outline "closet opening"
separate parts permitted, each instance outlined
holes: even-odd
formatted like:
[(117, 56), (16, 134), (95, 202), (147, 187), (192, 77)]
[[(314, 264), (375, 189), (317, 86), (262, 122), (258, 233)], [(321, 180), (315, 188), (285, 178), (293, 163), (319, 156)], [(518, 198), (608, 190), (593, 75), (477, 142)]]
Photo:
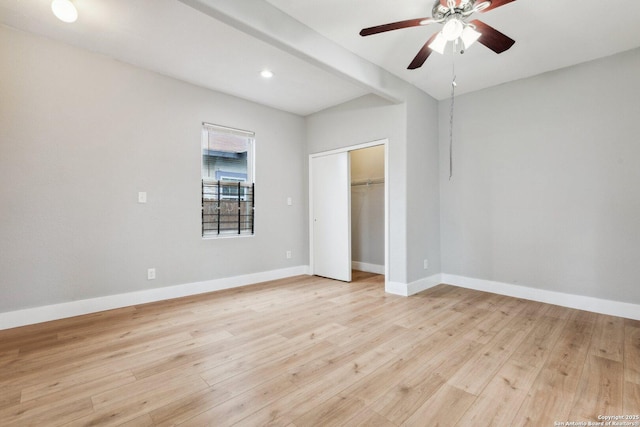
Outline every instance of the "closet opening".
[(389, 217), (388, 152), (388, 139), (368, 143), (310, 155), (309, 167), (310, 237), (310, 274), (348, 282), (364, 277), (377, 276), (376, 281), (386, 284), (389, 277)]
[(370, 147), (349, 151), (351, 168), (351, 220), (352, 270), (384, 275), (385, 271), (385, 149), (384, 144)]

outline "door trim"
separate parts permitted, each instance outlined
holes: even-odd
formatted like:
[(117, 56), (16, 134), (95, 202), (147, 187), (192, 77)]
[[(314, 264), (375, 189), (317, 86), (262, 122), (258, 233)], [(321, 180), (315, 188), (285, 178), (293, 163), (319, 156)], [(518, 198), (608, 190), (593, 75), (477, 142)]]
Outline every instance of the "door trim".
[(390, 274), (389, 229), (389, 165), (389, 140), (387, 138), (326, 151), (312, 154), (310, 153), (308, 163), (309, 185), (309, 248), (310, 260), (309, 264), (310, 268), (309, 272), (312, 276), (314, 272), (313, 262), (314, 258), (313, 249), (314, 245), (313, 218), (313, 180), (311, 168), (311, 160), (316, 157), (320, 157), (328, 155), (352, 151), (382, 145), (384, 146), (384, 172), (385, 176), (384, 189), (384, 194), (385, 198), (384, 203), (384, 247), (384, 257), (385, 263), (384, 267), (385, 283), (385, 290), (389, 279)]

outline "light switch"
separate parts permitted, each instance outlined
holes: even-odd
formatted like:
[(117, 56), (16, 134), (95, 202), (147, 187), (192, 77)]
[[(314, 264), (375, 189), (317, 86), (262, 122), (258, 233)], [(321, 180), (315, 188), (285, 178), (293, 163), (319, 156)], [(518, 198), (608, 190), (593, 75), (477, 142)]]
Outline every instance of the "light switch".
[(287, 199), (287, 205), (290, 206), (292, 205), (292, 199), (293, 198), (289, 197)]
[(145, 192), (138, 192), (138, 202), (141, 203), (147, 203), (147, 193)]

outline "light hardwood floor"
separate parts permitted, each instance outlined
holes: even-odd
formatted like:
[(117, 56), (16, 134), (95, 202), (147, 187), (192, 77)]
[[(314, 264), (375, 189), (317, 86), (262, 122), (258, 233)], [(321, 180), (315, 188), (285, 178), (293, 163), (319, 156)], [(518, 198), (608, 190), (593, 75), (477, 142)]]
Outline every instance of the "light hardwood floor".
[(0, 332), (0, 426), (113, 425), (142, 426), (161, 425), (308, 426), (312, 425), (385, 426), (407, 425), (428, 426), (554, 426), (554, 422), (597, 421), (599, 415), (640, 415), (640, 322), (443, 285), (408, 298), (384, 294), (383, 277), (355, 271), (352, 284), (304, 276), (215, 293), (109, 311)]

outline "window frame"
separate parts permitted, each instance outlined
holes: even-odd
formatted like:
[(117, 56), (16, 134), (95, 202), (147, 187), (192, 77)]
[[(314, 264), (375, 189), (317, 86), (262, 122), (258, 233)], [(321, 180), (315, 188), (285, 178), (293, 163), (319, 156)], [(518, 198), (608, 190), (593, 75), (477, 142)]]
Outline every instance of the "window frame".
[[(204, 183), (208, 184), (238, 182), (242, 183), (243, 192), (242, 201), (246, 201), (247, 197), (246, 195), (248, 190), (255, 187), (255, 132), (245, 130), (206, 122), (202, 122), (200, 155), (201, 181), (204, 190)], [(246, 179), (236, 175), (243, 175), (240, 173), (229, 171), (222, 171), (226, 176), (215, 178), (203, 176), (203, 160), (205, 147), (208, 147), (209, 139), (209, 135), (211, 131), (225, 134), (229, 134), (244, 137), (248, 139), (247, 160), (247, 168)], [(251, 237), (255, 235), (255, 193), (251, 192), (252, 204), (252, 231), (249, 232), (245, 229), (241, 229), (239, 233), (235, 230), (227, 230), (217, 233), (213, 231), (205, 233), (204, 228), (204, 205), (200, 206), (203, 214), (201, 219), (202, 239), (218, 239), (244, 237)], [(237, 200), (237, 196), (222, 196), (220, 200)], [(203, 194), (201, 192), (201, 203), (204, 199)]]

